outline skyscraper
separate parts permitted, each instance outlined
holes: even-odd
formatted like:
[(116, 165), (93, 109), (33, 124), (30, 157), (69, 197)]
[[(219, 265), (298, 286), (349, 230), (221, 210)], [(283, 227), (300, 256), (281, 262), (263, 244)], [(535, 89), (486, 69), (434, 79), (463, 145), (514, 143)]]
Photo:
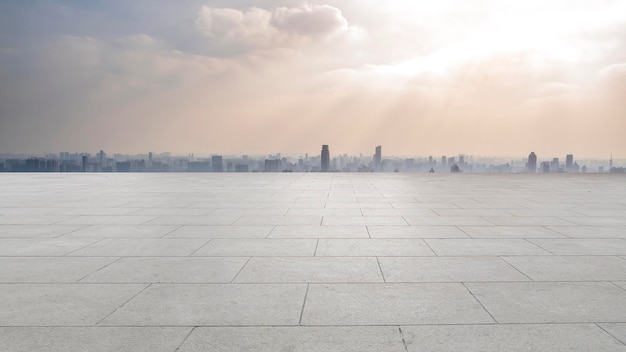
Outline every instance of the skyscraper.
[(322, 145), (321, 156), (321, 171), (323, 172), (327, 172), (329, 171), (330, 161), (329, 149), (328, 145)]
[(535, 173), (537, 169), (537, 157), (535, 153), (533, 152), (531, 152), (528, 158), (528, 172), (533, 173)]
[(382, 148), (381, 146), (377, 146), (375, 149), (374, 160), (374, 171), (378, 171), (377, 172), (381, 171), (382, 150)]
[(573, 156), (572, 154), (568, 154), (567, 156), (566, 154), (566, 165), (565, 167), (567, 172), (571, 172), (573, 168)]
[(211, 159), (212, 171), (215, 172), (223, 172), (223, 159), (221, 155), (213, 155)]

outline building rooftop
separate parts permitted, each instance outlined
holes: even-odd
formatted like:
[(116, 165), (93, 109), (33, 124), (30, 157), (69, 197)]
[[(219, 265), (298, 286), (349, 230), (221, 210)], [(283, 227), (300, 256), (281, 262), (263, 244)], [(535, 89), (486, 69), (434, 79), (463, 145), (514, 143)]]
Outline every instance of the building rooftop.
[(0, 351), (410, 351), (626, 351), (626, 176), (614, 174), (523, 174), (519, 175), (417, 174), (0, 174)]

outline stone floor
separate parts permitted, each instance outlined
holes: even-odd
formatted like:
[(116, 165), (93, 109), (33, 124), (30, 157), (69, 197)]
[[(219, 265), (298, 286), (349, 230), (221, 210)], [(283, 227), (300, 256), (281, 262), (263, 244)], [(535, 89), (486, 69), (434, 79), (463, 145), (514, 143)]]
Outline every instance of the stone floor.
[(626, 351), (626, 176), (604, 174), (504, 175), (319, 174), (0, 174), (0, 351), (436, 351)]

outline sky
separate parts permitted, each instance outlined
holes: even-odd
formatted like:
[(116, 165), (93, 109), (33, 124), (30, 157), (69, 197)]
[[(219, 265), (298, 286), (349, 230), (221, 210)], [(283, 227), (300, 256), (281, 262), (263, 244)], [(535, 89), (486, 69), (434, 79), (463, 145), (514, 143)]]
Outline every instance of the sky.
[(322, 144), (330, 145), (331, 154), (372, 154), (378, 144), (388, 156), (439, 155), (527, 156), (532, 150), (541, 157), (563, 157), (567, 154), (583, 157), (626, 157), (626, 1), (620, 0), (393, 0), (264, 1), (256, 0), (93, 0), (8, 0), (0, 2), (0, 153), (37, 153), (66, 151), (144, 153), (148, 152), (245, 154), (258, 155), (281, 152), (286, 155), (319, 154)]

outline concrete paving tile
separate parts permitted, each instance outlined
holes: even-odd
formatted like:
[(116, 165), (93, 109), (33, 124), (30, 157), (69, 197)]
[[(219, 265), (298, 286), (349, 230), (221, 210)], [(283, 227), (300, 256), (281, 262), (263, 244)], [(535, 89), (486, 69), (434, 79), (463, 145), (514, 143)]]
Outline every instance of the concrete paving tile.
[(0, 239), (0, 256), (61, 256), (89, 245), (97, 241), (97, 239)]
[(397, 208), (390, 209), (384, 208), (386, 209), (361, 209), (362, 216), (440, 216), (429, 209), (395, 209)]
[(565, 209), (512, 209), (508, 211), (508, 212), (515, 216), (520, 217), (576, 217), (582, 215), (571, 210)]
[(562, 218), (555, 217), (541, 216), (529, 216), (525, 217), (517, 216), (511, 216), (507, 217), (503, 216), (487, 216), (483, 218), (492, 223), (497, 225), (508, 226), (518, 226), (522, 225), (527, 226), (536, 226), (559, 225), (573, 225), (574, 223), (567, 221)]
[(0, 282), (5, 283), (69, 283), (74, 282), (91, 273), (115, 261), (118, 258), (82, 258), (60, 257), (0, 257)]
[(577, 217), (564, 217), (562, 218), (574, 224), (586, 226), (622, 226), (626, 225), (626, 218), (622, 216), (614, 216), (612, 217), (608, 216), (604, 216), (584, 217), (581, 216)]
[(44, 226), (38, 225), (0, 225), (0, 238), (53, 238), (84, 228), (84, 226), (70, 225), (48, 225)]
[(85, 227), (80, 230), (72, 232), (66, 235), (62, 236), (62, 238), (98, 238), (102, 239), (107, 238), (160, 238), (178, 228), (178, 226), (148, 226), (144, 225), (140, 226), (126, 225), (94, 225), (92, 226)]
[(426, 226), (449, 225), (447, 226), (456, 225), (486, 225), (488, 226), (493, 224), (482, 218), (478, 217), (465, 217), (457, 216), (445, 217), (441, 216), (437, 217), (421, 217), (405, 216), (406, 221), (411, 225), (416, 226)]
[(516, 257), (504, 257), (505, 260), (535, 281), (605, 281), (626, 280), (626, 261), (617, 257), (603, 256), (518, 256)]
[(384, 282), (376, 258), (370, 257), (261, 257), (259, 258), (251, 258), (233, 282), (242, 283), (324, 283), (339, 282), (343, 283), (352, 282)]
[(57, 209), (52, 207), (45, 208), (30, 206), (24, 207), (0, 207), (0, 216), (13, 216), (18, 215), (23, 216), (46, 215), (51, 215), (49, 214)]
[(626, 255), (626, 240), (622, 239), (533, 239), (529, 241), (557, 255)]
[(511, 216), (510, 211), (500, 209), (478, 208), (480, 209), (432, 209), (437, 215), (445, 217), (453, 217), (457, 216), (464, 217), (470, 217), (477, 216), (475, 217), (484, 216)]
[(321, 226), (317, 225), (311, 226), (291, 226), (287, 225), (285, 226), (277, 226), (269, 233), (268, 238), (369, 238), (368, 232), (366, 226)]
[(214, 210), (211, 214), (213, 216), (272, 216), (285, 216), (289, 209), (286, 207), (282, 208), (274, 207), (258, 207), (256, 208), (218, 208)]
[(459, 209), (460, 207), (456, 205), (451, 202), (392, 202), (391, 204), (393, 208), (400, 209)]
[(331, 209), (347, 209), (351, 208), (366, 209), (370, 208), (371, 209), (379, 209), (392, 208), (391, 203), (383, 202), (366, 203), (360, 202), (356, 202), (356, 200), (353, 202), (345, 202), (327, 201), (324, 208)]
[(368, 226), (369, 234), (371, 238), (469, 238), (466, 234), (458, 228), (454, 226), (378, 226), (374, 225), (372, 226)]
[(4, 216), (0, 216), (0, 225), (45, 225), (59, 223), (64, 220), (71, 218), (71, 216), (49, 215), (6, 215)]
[(331, 351), (354, 352), (405, 352), (401, 336), (397, 327), (377, 327), (363, 326), (361, 327), (223, 327), (196, 328), (181, 347), (180, 352), (197, 352), (210, 350), (214, 352), (245, 352), (249, 351), (264, 352), (286, 351), (297, 352), (324, 352)]
[(86, 215), (84, 216), (78, 216), (62, 221), (58, 222), (58, 224), (83, 225), (140, 225), (145, 223), (157, 217), (153, 216), (128, 215), (118, 216), (112, 215), (108, 216)]
[[(598, 325), (611, 335), (618, 340), (623, 344), (626, 345), (626, 323), (600, 323)], [(622, 348), (626, 349), (626, 347)]]
[(436, 352), (461, 351), (472, 352), (498, 352), (505, 351), (516, 352), (559, 351), (583, 352), (590, 351), (626, 351), (626, 347), (618, 342), (609, 335), (593, 324), (525, 324), (521, 325), (499, 324), (495, 325), (408, 326), (401, 327), (409, 352), (425, 351)]
[(459, 226), (459, 229), (466, 233), (468, 235), (473, 238), (553, 238), (565, 238), (567, 237), (555, 231), (546, 228), (542, 226)]
[(123, 215), (127, 215), (133, 213), (133, 215), (142, 215), (140, 214), (134, 214), (138, 209), (117, 207), (116, 208), (110, 207), (101, 208), (93, 207), (85, 206), (87, 207), (65, 208), (57, 208), (49, 211), (49, 215), (81, 216), (85, 215), (92, 216), (106, 216)]
[(552, 323), (585, 322), (621, 322), (626, 321), (626, 291), (622, 290), (611, 283), (603, 282), (521, 282), (517, 283), (470, 283), (466, 284), (469, 289), (499, 323)]
[(214, 216), (210, 215), (198, 216), (180, 216), (173, 215), (169, 216), (161, 216), (151, 221), (145, 223), (144, 225), (231, 225), (241, 217), (237, 215), (225, 216)]
[(72, 256), (115, 256), (119, 257), (128, 256), (187, 256), (207, 243), (207, 239), (105, 239), (90, 246), (81, 249), (70, 254)]
[(615, 282), (613, 283), (620, 287), (624, 289), (625, 291), (626, 289), (626, 282)]
[(307, 286), (303, 284), (154, 284), (138, 295), (103, 321), (100, 325), (107, 326), (131, 326), (136, 325), (153, 326), (200, 325), (298, 325)]
[(356, 226), (361, 225), (408, 225), (404, 218), (400, 216), (324, 216), (323, 219), (322, 225), (326, 226), (329, 225), (352, 225)]
[(313, 239), (214, 239), (195, 253), (194, 256), (314, 256), (317, 240)]
[(70, 352), (82, 352), (87, 350), (91, 352), (107, 352), (111, 351), (126, 352), (170, 352), (175, 350), (184, 340), (191, 328), (171, 327), (126, 327), (122, 328), (112, 327), (10, 327), (4, 328), (0, 327), (0, 340), (2, 344), (0, 351), (18, 351), (41, 352), (59, 351)]
[(183, 226), (164, 237), (165, 238), (204, 238), (208, 239), (213, 238), (266, 238), (275, 226)]
[(548, 226), (549, 229), (556, 231), (572, 238), (626, 238), (626, 226)]
[(230, 257), (226, 258), (191, 257), (150, 257), (134, 258), (124, 258), (105, 268), (87, 276), (80, 282), (125, 283), (230, 283), (249, 258)]
[(322, 209), (302, 208), (292, 208), (287, 211), (286, 215), (289, 216), (352, 216), (362, 216), (362, 210), (357, 208), (345, 208), (347, 209), (339, 208), (328, 209), (324, 208)]
[(243, 216), (233, 224), (236, 225), (303, 225), (319, 225), (322, 220), (322, 216)]
[(212, 213), (216, 209), (210, 208), (181, 208), (167, 207), (157, 208), (152, 207), (148, 208), (142, 208), (138, 209), (132, 208), (127, 209), (133, 209), (131, 215), (161, 216), (165, 215), (188, 216), (194, 216), (207, 215)]
[(310, 284), (304, 308), (302, 320), (302, 325), (380, 325), (413, 324), (449, 324), (492, 323), (493, 321), (486, 312), (462, 284), (446, 283), (419, 283), (415, 284)]
[(99, 284), (0, 284), (0, 321), (3, 326), (61, 326), (68, 325), (77, 326), (94, 325), (136, 294), (147, 286), (130, 284), (126, 285), (117, 284), (113, 285)]
[(529, 279), (514, 268), (501, 259), (496, 257), (379, 257), (380, 266), (386, 282), (467, 282), (490, 281), (528, 281)]
[(411, 256), (430, 256), (435, 255), (421, 239), (320, 239), (317, 247), (316, 256)]
[(533, 244), (522, 239), (424, 239), (430, 248), (439, 256), (489, 256), (512, 255), (550, 255), (550, 253)]

